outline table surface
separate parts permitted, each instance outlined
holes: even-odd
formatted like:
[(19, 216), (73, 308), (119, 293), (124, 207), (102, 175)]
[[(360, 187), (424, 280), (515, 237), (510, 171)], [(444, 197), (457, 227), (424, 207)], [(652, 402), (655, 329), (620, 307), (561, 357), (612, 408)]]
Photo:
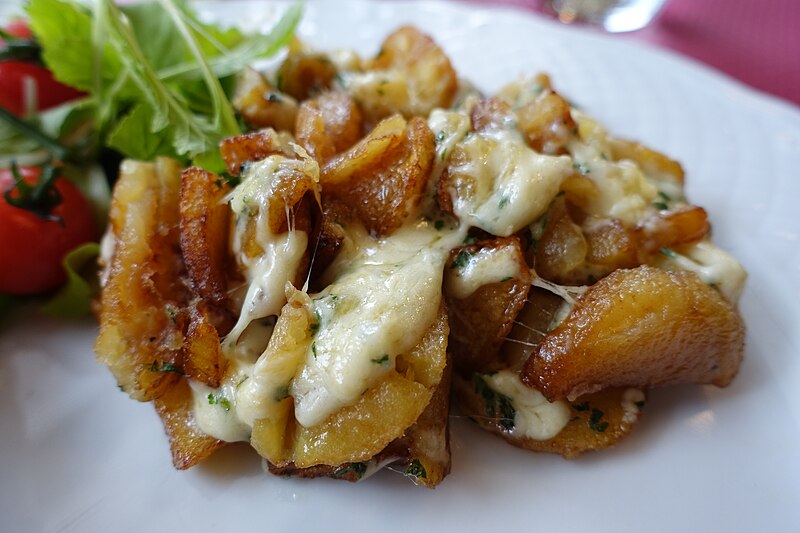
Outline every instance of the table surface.
[[(647, 42), (692, 58), (725, 73), (754, 88), (800, 106), (800, 0), (667, 0), (667, 4), (656, 19), (647, 27), (639, 31), (617, 34), (616, 38), (639, 42)], [(546, 11), (544, 0), (471, 0), (476, 3), (512, 5), (540, 12)]]

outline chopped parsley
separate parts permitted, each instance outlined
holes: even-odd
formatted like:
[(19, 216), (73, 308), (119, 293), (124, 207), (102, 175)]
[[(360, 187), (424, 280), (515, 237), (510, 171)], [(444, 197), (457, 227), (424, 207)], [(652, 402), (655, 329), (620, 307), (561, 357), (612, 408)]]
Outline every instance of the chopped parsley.
[(639, 400), (641, 401), (636, 401), (635, 404), (637, 408), (641, 409), (645, 406), (646, 402), (643, 400)]
[(362, 478), (366, 472), (368, 466), (363, 462), (353, 462), (342, 466), (329, 475), (330, 477), (336, 479), (340, 479), (352, 472), (355, 476), (355, 480), (358, 480)]
[(577, 169), (581, 175), (586, 175), (590, 173), (591, 169), (586, 165), (582, 163), (573, 163), (573, 167), (576, 171)]
[(473, 244), (478, 240), (473, 236), (468, 235), (468, 236), (465, 237), (463, 241), (464, 244)]
[(230, 411), (231, 407), (230, 401), (226, 397), (221, 395), (217, 396), (210, 392), (207, 397), (209, 405), (218, 405), (226, 411)]
[(671, 197), (666, 193), (662, 191), (658, 191), (658, 195), (665, 201), (667, 202), (671, 201)]
[(275, 393), (274, 398), (275, 401), (278, 402), (282, 401), (284, 399), (289, 397), (289, 384), (278, 388)]
[(381, 357), (377, 358), (373, 358), (372, 357), (371, 362), (375, 364), (382, 365), (388, 363), (389, 359), (389, 355), (388, 353), (384, 353)]
[(601, 422), (604, 415), (604, 412), (598, 409), (594, 408), (591, 411), (589, 419), (589, 425), (590, 429), (602, 433), (608, 428), (609, 424), (608, 422)]
[(154, 360), (150, 366), (149, 365), (149, 370), (153, 372), (171, 372), (183, 375), (183, 370), (174, 365), (170, 363), (157, 360)]
[(577, 411), (585, 411), (589, 409), (589, 405), (588, 401), (585, 401), (579, 404), (573, 404), (573, 408)]
[(514, 279), (513, 278), (513, 276), (506, 276), (499, 281), (504, 282)]
[(266, 98), (268, 102), (280, 102), (283, 100), (282, 99), (279, 94), (271, 92), (267, 93), (267, 98)]
[(171, 306), (166, 306), (165, 310), (167, 315), (172, 323), (173, 324), (177, 324), (176, 314), (177, 312), (175, 308)]
[(445, 138), (445, 133), (442, 129), (442, 131), (439, 131), (436, 136), (435, 139), (436, 142), (439, 143), (443, 142)]
[(404, 471), (404, 475), (408, 477), (423, 479), (427, 479), (427, 472), (425, 468), (418, 459), (414, 459), (406, 468)]
[(486, 408), (485, 412), (487, 417), (496, 421), (503, 429), (508, 431), (513, 430), (515, 426), (514, 422), (516, 411), (510, 398), (507, 396), (492, 389), (479, 374), (475, 374), (473, 379), (475, 390), (484, 400)]
[(658, 209), (664, 211), (668, 210), (669, 206), (664, 202), (660, 201), (654, 201), (652, 205)]
[(677, 254), (672, 250), (668, 248), (664, 247), (663, 247), (659, 249), (660, 253), (668, 257), (673, 259), (677, 258)]
[(312, 342), (311, 347), (312, 353), (315, 359), (317, 358), (317, 354), (316, 341)]
[(498, 209), (502, 210), (502, 209), (508, 205), (509, 201), (508, 197), (502, 197), (499, 202), (498, 207)]
[(443, 229), (445, 224), (443, 220), (440, 219), (435, 221), (434, 226), (436, 230), (441, 230)]
[(315, 308), (314, 311), (315, 319), (310, 325), (310, 331), (313, 337), (317, 333), (321, 325), (322, 318), (319, 310)]
[(467, 265), (474, 254), (475, 253), (467, 250), (461, 250), (458, 254), (450, 266), (451, 269), (459, 268), (463, 268)]

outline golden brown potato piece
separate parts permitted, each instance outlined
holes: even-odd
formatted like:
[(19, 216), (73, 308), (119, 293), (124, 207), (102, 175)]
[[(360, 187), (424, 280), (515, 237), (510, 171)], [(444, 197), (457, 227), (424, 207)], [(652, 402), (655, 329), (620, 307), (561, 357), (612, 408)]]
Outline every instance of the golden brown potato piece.
[(161, 396), (180, 376), (183, 321), (180, 311), (188, 297), (181, 281), (186, 275), (179, 250), (178, 205), (181, 169), (177, 162), (160, 158), (156, 163), (123, 162), (119, 179), (114, 190), (110, 219), (116, 243), (107, 280), (101, 296), (100, 331), (94, 346), (98, 361), (108, 366), (122, 389), (135, 399), (145, 401)]
[(608, 219), (600, 220), (588, 219), (583, 223), (584, 235), (587, 245), (587, 253), (586, 258), (587, 262), (605, 267), (602, 276), (620, 268), (632, 268), (639, 265), (638, 254), (638, 247), (639, 243), (635, 232), (624, 226), (622, 222), (617, 219)]
[(303, 101), (324, 91), (330, 89), (337, 74), (337, 67), (324, 54), (310, 54), (302, 53), (291, 53), (280, 66), (277, 75), (277, 83), (279, 90), (292, 96), (298, 101)]
[(478, 132), (506, 129), (509, 122), (514, 120), (514, 115), (511, 106), (505, 101), (496, 96), (478, 101), (472, 109), (470, 114), (472, 130)]
[(166, 432), (169, 438), (173, 464), (177, 469), (185, 470), (199, 463), (227, 444), (205, 434), (198, 428), (193, 416), (193, 397), (187, 381), (182, 378), (178, 382), (154, 402), (157, 411), (162, 420)]
[(297, 116), (295, 130), (298, 143), (313, 157), (321, 164), (331, 157), (353, 146), (361, 136), (362, 117), (361, 112), (355, 103), (346, 93), (338, 92), (322, 93), (318, 98), (303, 102)]
[(435, 142), (433, 134), (425, 121), (415, 117), (406, 123), (402, 117), (396, 115), (382, 122), (365, 138), (349, 150), (331, 159), (322, 169), (321, 180), (324, 190), (345, 209), (361, 220), (370, 233), (379, 236), (387, 235), (400, 227), (419, 202), (428, 182), (435, 154)]
[(544, 338), (534, 350), (522, 373), (524, 383), (540, 390), (550, 400), (565, 398), (571, 399), (609, 387), (624, 386), (642, 388), (681, 383), (696, 383), (726, 386), (737, 373), (743, 354), (744, 326), (736, 311), (717, 291), (701, 282), (696, 274), (688, 272), (669, 272), (646, 266), (617, 271), (592, 286), (578, 301), (567, 318)]
[(637, 163), (642, 169), (646, 175), (663, 179), (667, 178), (679, 184), (684, 184), (684, 172), (680, 164), (663, 154), (636, 142), (629, 141), (618, 139), (610, 139), (611, 155), (614, 160), (629, 159)]
[(695, 206), (687, 206), (681, 209), (669, 211), (660, 211), (638, 225), (636, 229), (641, 247), (646, 254), (652, 254), (664, 247), (668, 248), (681, 245), (695, 243), (706, 237), (710, 230), (707, 214), (703, 208)]
[(230, 217), (230, 206), (222, 201), (229, 190), (227, 183), (215, 174), (196, 167), (191, 167), (182, 173), (179, 208), (180, 216), (180, 245), (192, 288), (207, 304), (225, 308), (227, 301), (227, 288), (228, 240)]
[[(531, 283), (531, 275), (517, 237), (507, 237), (467, 246), (452, 251), (446, 267), (445, 295), (447, 299), (451, 326), (450, 349), (455, 369), (463, 373), (490, 369), (497, 361), (499, 350), (513, 326), (516, 317), (525, 303)], [(453, 278), (466, 268), (468, 262), (478, 260), (485, 256), (485, 260), (491, 260), (486, 254), (499, 253), (509, 251), (519, 267), (517, 271), (507, 279), (492, 280), (465, 297), (460, 298), (453, 292)]]
[(239, 77), (232, 103), (234, 107), (240, 114), (247, 124), (254, 128), (273, 128), (279, 131), (293, 131), (298, 109), (298, 104), (296, 100), (287, 94), (281, 92), (264, 79), (262, 75), (251, 69), (244, 69)]
[(573, 222), (569, 214), (563, 197), (558, 197), (552, 204), (549, 210), (543, 233), (536, 243), (529, 251), (535, 254), (533, 265), (538, 275), (547, 280), (566, 285), (578, 285), (583, 283), (586, 276), (586, 264), (587, 244), (581, 228)]
[(291, 137), (286, 134), (281, 134), (272, 129), (266, 129), (244, 134), (224, 139), (220, 145), (220, 152), (229, 173), (234, 176), (238, 176), (246, 163), (262, 160), (271, 155), (279, 154), (289, 158), (296, 157), (294, 151), (289, 144)]
[(360, 106), (367, 124), (374, 125), (384, 118), (398, 113), (407, 118), (416, 117), (427, 117), (435, 107), (446, 108), (450, 106), (458, 88), (457, 76), (447, 56), (430, 37), (411, 27), (402, 27), (386, 38), (377, 57), (366, 65), (366, 72), (344, 76), (343, 84), (348, 92)]
[(569, 405), (570, 413), (570, 421), (555, 437), (544, 440), (537, 440), (514, 434), (504, 425), (505, 421), (487, 413), (487, 399), (482, 396), (473, 381), (454, 376), (454, 395), (461, 409), (484, 429), (496, 434), (512, 445), (537, 452), (556, 453), (570, 460), (585, 452), (609, 447), (615, 444), (624, 436), (629, 433), (637, 421), (645, 400), (645, 394), (635, 389), (613, 388), (580, 397)]
[[(396, 370), (388, 373), (382, 381), (366, 391), (356, 403), (343, 408), (318, 425), (307, 428), (295, 423), (291, 398), (284, 399), (272, 407), (271, 417), (255, 421), (251, 443), (269, 462), (281, 468), (291, 464), (298, 468), (307, 468), (319, 465), (343, 465), (347, 463), (368, 461), (405, 433), (420, 417), (427, 407), (445, 374), (447, 359), (446, 353), (448, 328), (446, 311), (443, 306), (438, 318), (414, 350), (398, 357)], [(293, 347), (303, 335), (309, 335), (308, 319), (298, 319), (296, 324), (280, 325), (289, 319), (281, 315), (268, 351), (276, 362), (294, 351)], [(286, 328), (286, 334), (275, 338), (279, 328)], [(290, 344), (283, 348), (284, 341)]]
[(415, 85), (416, 99), (425, 105), (425, 109), (418, 110), (428, 112), (437, 107), (448, 108), (458, 87), (456, 74), (446, 54), (429, 36), (410, 26), (406, 26), (398, 29), (387, 37), (382, 44), (380, 52), (371, 66), (372, 69), (379, 70), (399, 69), (407, 72), (409, 78)]
[(523, 133), (529, 146), (538, 152), (546, 154), (555, 155), (566, 153), (566, 144), (576, 134), (577, 126), (570, 113), (570, 104), (557, 93), (551, 90), (543, 90), (535, 100), (517, 109), (517, 115), (519, 128)]
[(187, 377), (205, 384), (212, 388), (219, 388), (225, 368), (220, 346), (220, 337), (204, 306), (200, 304), (189, 309), (190, 317), (183, 347), (183, 370)]

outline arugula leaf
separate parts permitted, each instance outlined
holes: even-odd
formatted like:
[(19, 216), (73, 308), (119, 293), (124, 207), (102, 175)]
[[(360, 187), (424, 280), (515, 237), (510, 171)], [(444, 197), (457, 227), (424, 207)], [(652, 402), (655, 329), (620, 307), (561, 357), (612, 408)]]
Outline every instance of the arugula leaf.
[(48, 301), (40, 308), (45, 314), (65, 318), (76, 318), (88, 314), (93, 293), (92, 285), (78, 273), (97, 257), (100, 251), (99, 244), (91, 242), (80, 245), (65, 256), (63, 264), (68, 276), (68, 282)]
[(153, 121), (153, 114), (148, 105), (139, 104), (120, 120), (112, 131), (108, 134), (107, 145), (131, 158), (142, 160), (151, 160), (160, 155), (176, 157), (170, 139), (150, 133), (150, 127)]

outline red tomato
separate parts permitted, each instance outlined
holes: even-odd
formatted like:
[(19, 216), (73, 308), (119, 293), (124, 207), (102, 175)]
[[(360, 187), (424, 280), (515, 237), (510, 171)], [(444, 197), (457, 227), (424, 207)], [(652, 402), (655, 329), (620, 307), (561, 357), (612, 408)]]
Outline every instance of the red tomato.
[[(10, 169), (0, 169), (0, 293), (15, 294), (34, 294), (53, 289), (64, 283), (66, 275), (61, 263), (64, 256), (78, 245), (93, 240), (96, 234), (90, 205), (74, 184), (63, 178), (56, 178), (54, 185), (63, 199), (50, 213), (61, 218), (63, 225), (57, 221), (46, 220), (31, 212), (8, 204), (2, 194), (14, 186), (14, 178)], [(24, 167), (19, 169), (25, 181), (31, 183), (37, 180), (41, 171), (36, 167)]]
[[(25, 114), (26, 79), (30, 79), (35, 86), (37, 99), (37, 110), (45, 110), (82, 96), (82, 92), (56, 81), (49, 70), (36, 64), (22, 61), (1, 61), (0, 66), (0, 106), (19, 116)], [(9, 34), (22, 38), (32, 38), (31, 33), (25, 22), (17, 21), (8, 25), (5, 29)]]

